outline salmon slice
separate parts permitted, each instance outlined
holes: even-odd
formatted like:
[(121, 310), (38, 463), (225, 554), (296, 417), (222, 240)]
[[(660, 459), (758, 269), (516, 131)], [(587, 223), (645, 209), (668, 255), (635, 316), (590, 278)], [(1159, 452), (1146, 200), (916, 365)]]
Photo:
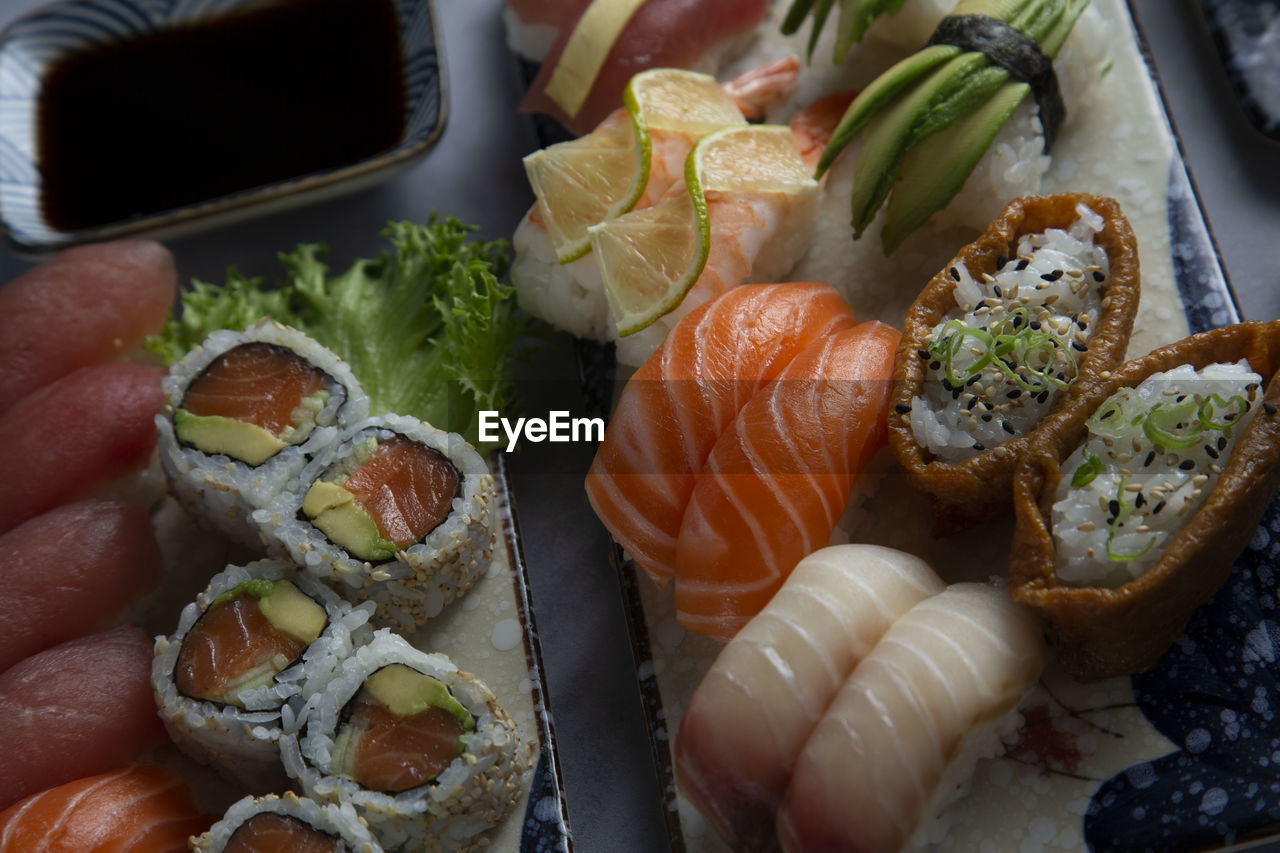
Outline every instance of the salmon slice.
[(342, 840), (319, 830), (292, 816), (264, 812), (255, 815), (240, 825), (232, 835), (223, 849), (223, 853), (350, 853)]
[(182, 404), (183, 409), (196, 416), (218, 416), (255, 425), (278, 437), (286, 428), (301, 426), (295, 414), (305, 398), (326, 389), (330, 383), (329, 377), (321, 370), (285, 347), (261, 342), (253, 342), (236, 347), (215, 358), (190, 385)]
[(397, 436), (379, 443), (377, 451), (342, 484), (353, 495), (361, 508), (373, 518), (382, 537), (402, 548), (419, 541), (448, 517), (459, 486), (459, 473), (449, 460), (438, 452), (408, 439)]
[(354, 755), (353, 778), (367, 789), (388, 792), (406, 791), (435, 779), (460, 754), (460, 738), (467, 732), (462, 723), (446, 709), (433, 706), (413, 715), (398, 717), (363, 690), (353, 703), (349, 723), (360, 732)]
[(30, 520), (0, 536), (0, 586), (5, 592), (0, 598), (0, 673), (32, 654), (114, 624), (124, 610), (158, 586), (163, 573), (163, 561), (148, 514), (142, 507), (111, 501), (92, 500), (65, 505)]
[(0, 288), (0, 414), (36, 390), (80, 368), (119, 359), (138, 349), (147, 335), (157, 333), (171, 310), (177, 291), (177, 275), (172, 256), (161, 244), (145, 241), (120, 241), (67, 249)]
[(868, 322), (826, 337), (801, 353), (770, 385), (750, 400), (715, 444), (689, 501), (676, 547), (676, 604), (678, 621), (688, 629), (725, 642), (764, 607), (802, 557), (826, 545), (850, 498), (853, 483), (873, 454), (887, 442), (886, 418), (898, 331), (880, 322)]
[(156, 763), (139, 763), (118, 770), (74, 781), (33, 795), (0, 813), (0, 853), (184, 853), (189, 836), (203, 833), (214, 820), (200, 813), (187, 786), (173, 771)]
[(718, 437), (762, 386), (776, 377), (809, 343), (855, 324), (851, 309), (834, 288), (820, 282), (770, 285), (742, 285), (687, 314), (673, 329), (656, 352), (640, 367), (625, 387), (586, 479), (586, 493), (596, 514), (627, 554), (661, 586), (675, 571), (677, 538), (694, 483)]
[(115, 363), (82, 368), (24, 398), (0, 416), (0, 469), (5, 475), (0, 487), (0, 533), (59, 505), (84, 497), (99, 487), (145, 466), (156, 443), (155, 418), (162, 406), (161, 368), (137, 363)]
[(25, 659), (0, 675), (0, 719), (6, 720), (4, 770), (0, 775), (0, 809), (34, 792), (129, 763), (164, 739), (164, 730), (156, 711), (150, 679), (153, 651), (151, 639), (136, 627), (126, 626), (68, 642)]
[(233, 600), (217, 603), (208, 608), (184, 639), (175, 667), (175, 684), (182, 693), (193, 698), (238, 705), (235, 696), (247, 676), (266, 667), (274, 676), (302, 656), (306, 644), (274, 627), (252, 595), (242, 594)]
[(775, 847), (775, 813), (806, 739), (847, 677), (897, 619), (917, 603), (941, 591), (945, 585), (924, 561), (903, 552), (873, 545), (846, 545), (824, 548), (804, 558), (766, 608), (740, 631), (721, 653), (698, 686), (682, 718), (674, 749), (676, 780), (681, 790), (733, 849), (766, 850)]

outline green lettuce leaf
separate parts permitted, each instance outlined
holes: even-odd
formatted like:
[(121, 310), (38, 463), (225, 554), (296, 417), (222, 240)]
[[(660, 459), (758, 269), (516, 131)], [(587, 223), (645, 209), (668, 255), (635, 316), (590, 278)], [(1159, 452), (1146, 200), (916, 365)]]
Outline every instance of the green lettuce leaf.
[(266, 317), (302, 330), (348, 363), (370, 397), (371, 414), (409, 414), (448, 431), (460, 433), (485, 454), (497, 446), (478, 441), (478, 412), (483, 409), (504, 412), (516, 405), (510, 362), (517, 340), (532, 329), (515, 308), (514, 289), (500, 280), (508, 266), (506, 242), (470, 240), (471, 228), (452, 218), (433, 220), (426, 225), (393, 221), (383, 233), (394, 248), (376, 258), (356, 260), (345, 272), (331, 276), (321, 244), (305, 244), (279, 256), (286, 277), (273, 287), (230, 270), (223, 287), (197, 281), (182, 295), (182, 310), (147, 345), (168, 363), (176, 361), (216, 329), (243, 329)]

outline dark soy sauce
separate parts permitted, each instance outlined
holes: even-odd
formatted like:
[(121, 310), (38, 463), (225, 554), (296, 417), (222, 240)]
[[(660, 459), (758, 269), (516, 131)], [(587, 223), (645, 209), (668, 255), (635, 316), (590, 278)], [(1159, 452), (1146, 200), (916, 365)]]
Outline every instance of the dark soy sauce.
[(41, 202), (46, 222), (56, 230), (76, 230), (173, 209), (293, 177), (346, 165), (394, 147), (405, 129), (405, 95), (396, 12), (389, 0), (279, 0), (186, 28), (167, 30), (61, 57), (51, 68), (39, 97), (38, 156), (43, 179)]

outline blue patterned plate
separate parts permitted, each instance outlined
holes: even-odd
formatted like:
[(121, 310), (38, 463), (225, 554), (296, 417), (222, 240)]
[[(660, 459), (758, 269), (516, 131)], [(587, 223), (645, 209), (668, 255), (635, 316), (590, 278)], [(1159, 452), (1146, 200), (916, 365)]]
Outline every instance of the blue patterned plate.
[(27, 251), (52, 250), (76, 243), (142, 234), (171, 236), (343, 194), (382, 181), (426, 154), (443, 130), (446, 108), (433, 0), (391, 0), (397, 16), (406, 101), (404, 128), (393, 146), (379, 154), (350, 163), (160, 212), (79, 230), (59, 230), (50, 223), (42, 199), (44, 180), (39, 160), (39, 100), (44, 77), (63, 56), (163, 31), (215, 20), (261, 0), (65, 0), (14, 21), (0, 36), (0, 228), (14, 248)]

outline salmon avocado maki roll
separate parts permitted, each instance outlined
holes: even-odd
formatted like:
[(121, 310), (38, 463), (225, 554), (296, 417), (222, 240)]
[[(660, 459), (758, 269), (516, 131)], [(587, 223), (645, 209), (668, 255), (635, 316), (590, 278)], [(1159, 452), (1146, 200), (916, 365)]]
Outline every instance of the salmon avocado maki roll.
[(394, 415), (368, 419), (344, 433), (303, 470), (298, 490), (281, 496), (276, 505), (253, 514), (265, 539), (311, 573), (342, 588), (351, 599), (376, 601), (378, 620), (408, 631), (423, 624), (451, 601), (467, 591), (490, 565), (495, 539), (495, 481), (486, 463), (461, 436), (439, 430), (410, 417)]
[(157, 418), (162, 462), (175, 497), (194, 515), (246, 545), (259, 548), (262, 544), (248, 516), (255, 509), (267, 505), (297, 477), (309, 459), (332, 440), (339, 429), (365, 418), (368, 412), (368, 400), (348, 367), (335, 355), (298, 331), (266, 320), (242, 332), (217, 331), (173, 366), (164, 382), (164, 410)]
[[(281, 777), (275, 743), (281, 730), (281, 708), (287, 698), (322, 686), (356, 645), (367, 640), (372, 631), (366, 626), (372, 607), (353, 609), (328, 588), (283, 562), (264, 560), (245, 567), (230, 567), (215, 577), (197, 600), (184, 609), (174, 636), (157, 640), (152, 682), (160, 712), (175, 741), (192, 757), (237, 776), (249, 777), (251, 771), (260, 772), (264, 780)], [(259, 778), (253, 786), (258, 789), (265, 783)]]
[(233, 804), (221, 819), (202, 835), (191, 840), (191, 849), (197, 853), (383, 853), (383, 849), (351, 806), (342, 807), (332, 804), (322, 804), (287, 791), (281, 796), (247, 797)]
[(468, 850), (487, 845), (482, 832), (497, 824), (519, 799), (531, 770), (533, 744), (520, 743), (514, 724), (485, 685), (468, 673), (459, 671), (446, 656), (418, 651), (400, 636), (384, 629), (343, 664), (342, 671), (324, 690), (292, 702), (298, 713), (280, 741), (285, 768), (310, 798), (354, 806), (386, 849), (413, 851)]

